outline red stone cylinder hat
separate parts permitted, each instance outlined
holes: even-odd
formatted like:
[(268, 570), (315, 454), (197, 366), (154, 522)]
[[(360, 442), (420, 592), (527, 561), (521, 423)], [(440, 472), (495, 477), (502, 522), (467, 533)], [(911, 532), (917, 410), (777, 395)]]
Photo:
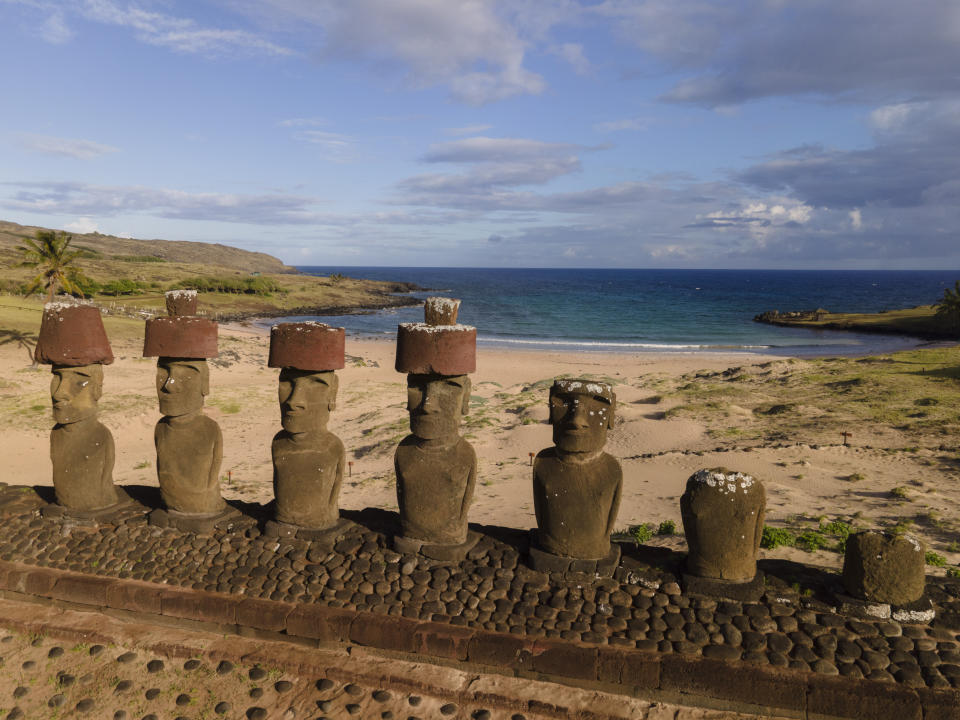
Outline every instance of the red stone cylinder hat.
[(114, 358), (103, 324), (99, 309), (91, 304), (58, 301), (45, 304), (38, 341), (34, 353), (35, 360), (39, 363), (77, 367), (92, 364), (111, 364)]
[(474, 372), (476, 368), (476, 327), (457, 324), (457, 316), (461, 300), (435, 297), (425, 300), (425, 323), (402, 323), (398, 327), (395, 369), (399, 372), (414, 374), (460, 375)]
[(319, 372), (341, 369), (345, 367), (345, 330), (314, 321), (291, 323), (278, 323), (271, 328), (270, 347), (268, 366), (275, 368), (291, 368), (304, 371)]
[(210, 319), (179, 313), (196, 311), (196, 291), (171, 291), (166, 294), (166, 302), (169, 316), (153, 318), (146, 321), (143, 357), (166, 357), (188, 359), (202, 359), (218, 357), (218, 324)]

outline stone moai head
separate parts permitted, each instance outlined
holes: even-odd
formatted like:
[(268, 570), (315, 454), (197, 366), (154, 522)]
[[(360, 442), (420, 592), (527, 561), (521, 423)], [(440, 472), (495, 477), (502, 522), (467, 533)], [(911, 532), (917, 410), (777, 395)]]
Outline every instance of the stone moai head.
[(403, 323), (398, 328), (396, 370), (408, 374), (408, 407), (412, 435), (427, 440), (452, 439), (459, 436), (459, 428), (462, 416), (468, 413), (471, 390), (471, 382), (467, 374), (476, 370), (476, 328), (456, 323), (460, 300), (436, 297), (425, 300), (425, 323)]
[[(199, 412), (203, 406), (205, 396), (209, 394), (209, 369), (205, 359), (217, 356), (217, 323), (208, 319), (189, 315), (172, 314), (167, 317), (158, 317), (147, 320), (145, 330), (144, 357), (157, 357), (156, 385), (161, 414), (170, 417), (178, 417)], [(166, 293), (167, 308), (169, 313), (196, 312), (196, 291), (177, 290)]]
[(278, 397), (281, 413), (281, 424), (285, 431), (295, 434), (325, 430), (331, 410), (335, 409), (338, 386), (338, 378), (334, 371), (345, 367), (345, 328), (335, 328), (322, 323), (309, 321), (298, 323), (281, 323), (272, 327), (268, 366), (281, 368), (278, 385)]
[(922, 598), (925, 590), (925, 546), (913, 536), (873, 531), (866, 531), (850, 535), (846, 542), (842, 578), (846, 590), (853, 597), (871, 602), (886, 603), (897, 606), (910, 604)]
[(52, 365), (51, 395), (54, 419), (57, 424), (70, 424), (97, 416), (97, 401), (101, 398), (103, 377), (102, 366), (113, 362), (113, 356), (103, 325), (99, 310), (92, 305), (73, 302), (53, 302), (45, 305), (40, 333), (34, 356), (38, 362)]
[(721, 468), (698, 470), (688, 479), (685, 491), (681, 497), (681, 515), (689, 550), (686, 565), (687, 572), (695, 576), (737, 582), (749, 582), (755, 578), (765, 513), (765, 490), (761, 482), (751, 476)]
[(557, 379), (551, 387), (549, 397), (549, 420), (553, 427), (553, 440), (558, 449), (564, 453), (576, 453), (591, 454), (600, 452), (605, 444), (608, 429), (613, 427), (616, 402), (615, 394), (609, 384), (582, 379)]

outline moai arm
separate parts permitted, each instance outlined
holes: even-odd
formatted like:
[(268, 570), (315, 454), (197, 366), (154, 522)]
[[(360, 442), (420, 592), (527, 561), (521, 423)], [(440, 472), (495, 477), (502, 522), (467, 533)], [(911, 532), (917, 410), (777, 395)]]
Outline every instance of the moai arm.
[(328, 499), (328, 503), (332, 504), (337, 501), (342, 484), (344, 468), (346, 464), (345, 457), (345, 447), (340, 443), (340, 450), (335, 472), (335, 480), (331, 488), (330, 494)]
[(466, 518), (468, 510), (473, 498), (477, 476), (477, 465), (476, 458), (471, 449), (471, 455), (473, 455), (471, 466), (467, 480), (466, 487), (461, 506), (461, 518)]
[(104, 438), (103, 443), (103, 463), (101, 469), (102, 488), (113, 484), (112, 472), (115, 464), (115, 443), (111, 432), (104, 426), (103, 431)]
[(617, 481), (611, 505), (606, 531), (607, 535), (611, 535), (614, 531), (620, 505), (622, 492), (622, 469), (618, 463), (616, 463)]
[[(214, 429), (214, 442), (212, 450), (211, 464), (208, 475), (209, 487), (219, 486), (219, 473), (222, 462), (223, 452), (223, 448), (222, 433), (219, 425), (215, 423), (211, 423)], [(221, 506), (223, 501), (221, 500)]]

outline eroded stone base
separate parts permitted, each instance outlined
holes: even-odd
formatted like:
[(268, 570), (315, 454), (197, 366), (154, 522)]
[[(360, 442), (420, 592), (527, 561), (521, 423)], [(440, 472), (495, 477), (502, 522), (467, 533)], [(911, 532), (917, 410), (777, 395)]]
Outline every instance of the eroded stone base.
[(266, 537), (289, 538), (295, 538), (331, 547), (355, 524), (341, 517), (334, 525), (328, 528), (308, 528), (273, 520), (266, 521), (263, 532)]
[(762, 597), (765, 589), (763, 573), (758, 571), (754, 578), (747, 582), (738, 582), (714, 578), (706, 578), (684, 573), (682, 577), (684, 591), (710, 597), (721, 598), (740, 601), (755, 601)]
[(149, 524), (158, 527), (170, 527), (186, 532), (190, 532), (198, 534), (212, 534), (215, 530), (230, 531), (236, 531), (248, 526), (253, 527), (257, 524), (254, 519), (244, 515), (238, 510), (228, 505), (224, 510), (218, 513), (198, 515), (181, 513), (170, 509), (160, 508), (153, 510), (149, 513)]
[(907, 605), (899, 606), (893, 606), (891, 609), (891, 616), (896, 622), (911, 624), (930, 624), (934, 619), (936, 614), (931, 601), (928, 597), (924, 596), (915, 602)]
[(599, 559), (583, 559), (560, 556), (536, 548), (536, 533), (534, 529), (531, 533), (531, 542), (528, 554), (528, 560), (531, 568), (540, 572), (568, 574), (578, 573), (611, 577), (619, 564), (621, 555), (621, 549), (619, 543), (611, 543), (611, 549), (607, 557)]
[(883, 620), (890, 619), (891, 615), (891, 606), (886, 603), (882, 603), (867, 601), (839, 593), (836, 597), (840, 611), (851, 616), (866, 619), (879, 619)]
[(467, 539), (464, 543), (457, 545), (447, 545), (431, 544), (424, 541), (397, 535), (393, 537), (393, 548), (396, 552), (404, 554), (419, 555), (428, 559), (443, 562), (460, 562), (465, 558), (468, 552), (474, 548), (481, 538), (481, 534), (468, 530)]
[(120, 498), (119, 502), (104, 508), (86, 511), (68, 508), (52, 503), (44, 505), (40, 510), (41, 514), (44, 518), (57, 520), (66, 525), (71, 525), (79, 527), (96, 527), (100, 525), (114, 525), (131, 524), (139, 522), (146, 522), (146, 515), (150, 510), (135, 501), (120, 490), (118, 494)]

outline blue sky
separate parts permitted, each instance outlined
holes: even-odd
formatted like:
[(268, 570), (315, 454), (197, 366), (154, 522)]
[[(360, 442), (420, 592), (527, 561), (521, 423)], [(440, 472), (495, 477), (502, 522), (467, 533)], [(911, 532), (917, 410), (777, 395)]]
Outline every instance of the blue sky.
[(148, 238), (218, 242), (269, 252), (294, 265), (496, 266), (500, 267), (960, 268), (960, 4), (952, 0), (747, 0), (727, 3), (702, 0), (213, 0), (0, 0), (0, 218), (28, 224)]

